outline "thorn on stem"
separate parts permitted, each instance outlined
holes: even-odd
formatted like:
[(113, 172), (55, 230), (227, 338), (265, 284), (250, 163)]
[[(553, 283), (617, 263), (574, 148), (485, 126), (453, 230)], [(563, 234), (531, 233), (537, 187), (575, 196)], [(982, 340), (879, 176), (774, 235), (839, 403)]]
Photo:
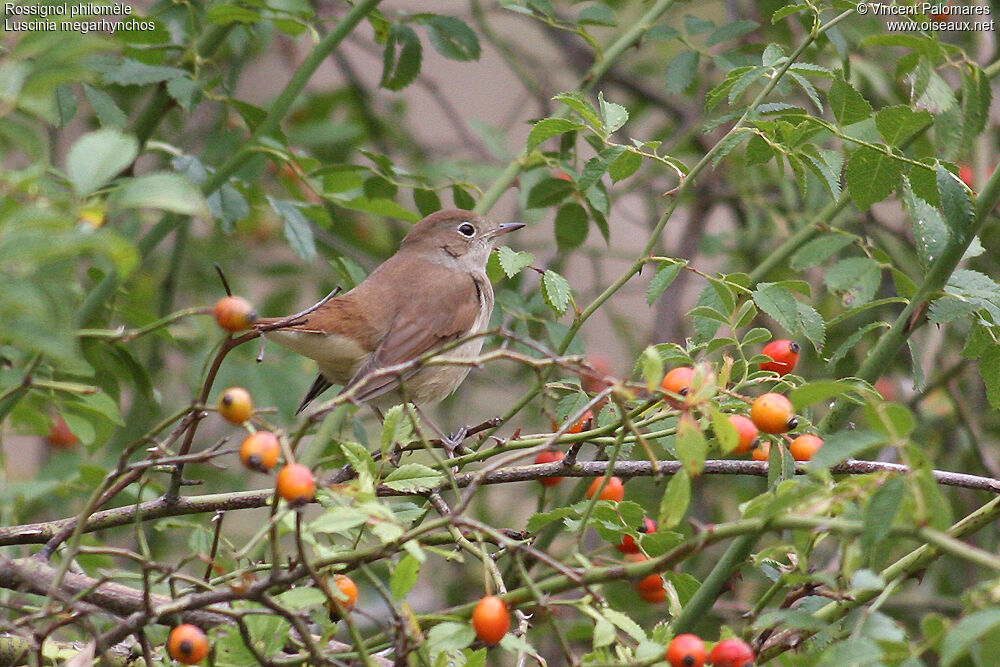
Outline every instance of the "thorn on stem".
[(232, 296), (232, 292), (229, 284), (225, 276), (221, 266), (218, 262), (214, 262), (213, 264), (219, 276), (225, 290), (227, 296)]

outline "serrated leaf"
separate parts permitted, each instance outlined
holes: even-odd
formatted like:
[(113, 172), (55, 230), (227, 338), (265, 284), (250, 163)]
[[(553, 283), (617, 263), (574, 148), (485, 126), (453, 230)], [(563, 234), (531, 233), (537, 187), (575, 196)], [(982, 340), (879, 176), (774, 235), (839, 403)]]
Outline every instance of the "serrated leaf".
[(317, 533), (342, 534), (346, 535), (351, 530), (365, 524), (370, 518), (368, 513), (353, 507), (340, 506), (324, 513), (309, 524), (310, 530)]
[(925, 271), (929, 268), (933, 260), (941, 255), (948, 243), (950, 234), (948, 228), (937, 209), (932, 206), (923, 199), (915, 195), (907, 182), (904, 182), (903, 199), (909, 211), (918, 260)]
[(449, 59), (460, 61), (471, 61), (478, 60), (481, 50), (480, 44), (476, 33), (463, 21), (453, 16), (441, 15), (432, 15), (421, 20), (427, 30), (431, 44), (440, 54)]
[(188, 76), (187, 70), (179, 68), (164, 66), (150, 65), (128, 58), (123, 58), (113, 66), (103, 68), (103, 83), (127, 86), (143, 86)]
[(805, 244), (794, 253), (789, 261), (789, 265), (793, 270), (799, 272), (820, 265), (854, 242), (856, 237), (846, 234), (825, 234)]
[(422, 48), (419, 38), (413, 29), (405, 25), (393, 24), (386, 43), (383, 59), (383, 69), (380, 86), (387, 89), (396, 91), (401, 90), (413, 82), (420, 72), (422, 60)]
[(431, 628), (426, 634), (426, 647), (432, 656), (445, 651), (461, 650), (472, 644), (476, 637), (475, 632), (469, 623), (443, 622)]
[(381, 449), (383, 453), (388, 452), (394, 443), (405, 443), (413, 438), (413, 427), (405, 406), (400, 404), (390, 407), (385, 413), (382, 426), (381, 437)]
[(586, 209), (576, 202), (571, 202), (561, 206), (558, 210), (555, 217), (555, 234), (559, 251), (568, 251), (580, 246), (586, 241), (589, 230), (589, 221)]
[(139, 145), (136, 138), (122, 133), (114, 129), (106, 128), (82, 135), (70, 148), (67, 157), (66, 168), (67, 176), (77, 196), (85, 197), (104, 185), (131, 164), (138, 154)]
[(547, 177), (532, 186), (527, 195), (526, 208), (541, 208), (558, 204), (574, 191), (574, 183), (560, 178)]
[(322, 605), (326, 600), (325, 595), (317, 588), (310, 586), (299, 586), (282, 592), (275, 596), (278, 602), (291, 609), (297, 610), (306, 609), (310, 607)]
[(865, 211), (873, 204), (883, 200), (900, 184), (903, 171), (903, 167), (900, 161), (873, 148), (863, 146), (858, 148), (851, 154), (846, 171), (846, 178), (849, 194), (860, 210)]
[(578, 188), (585, 191), (595, 184), (599, 182), (600, 178), (608, 171), (610, 165), (626, 150), (626, 146), (616, 145), (612, 145), (602, 151), (597, 155), (587, 161), (577, 181)]
[(744, 151), (744, 153), (747, 165), (764, 164), (771, 160), (775, 155), (775, 151), (767, 142), (764, 138), (754, 133), (749, 140)]
[(777, 321), (779, 325), (787, 331), (793, 332), (797, 329), (798, 317), (797, 301), (791, 291), (786, 287), (770, 283), (759, 283), (753, 294), (753, 298), (758, 308)]
[(608, 646), (614, 642), (617, 634), (614, 625), (604, 617), (599, 617), (596, 622), (593, 629), (593, 646), (595, 650), (603, 647)]
[(179, 174), (166, 172), (145, 174), (145, 175), (126, 180), (113, 197), (114, 206), (121, 208), (148, 208), (188, 215), (208, 215), (207, 204), (200, 190), (190, 180)]
[(84, 83), (83, 89), (88, 101), (94, 110), (102, 127), (122, 129), (127, 125), (127, 117), (110, 95), (103, 90)]
[(624, 126), (629, 117), (628, 112), (625, 107), (616, 103), (605, 101), (602, 91), (598, 95), (598, 100), (600, 112), (604, 125), (604, 130), (608, 135), (612, 134)]
[(608, 169), (608, 173), (613, 182), (617, 183), (633, 175), (640, 167), (642, 163), (642, 157), (635, 153), (628, 151), (622, 153), (619, 157), (612, 162)]
[(641, 626), (637, 623), (629, 616), (617, 610), (610, 608), (603, 608), (602, 615), (633, 639), (637, 641), (644, 641), (647, 637)]
[(421, 562), (411, 554), (406, 554), (393, 569), (390, 579), (390, 590), (395, 600), (402, 600), (409, 593), (418, 581)]
[(669, 481), (660, 503), (657, 522), (659, 530), (668, 529), (678, 525), (683, 519), (686, 514), (691, 498), (691, 482), (689, 474), (685, 468), (681, 468)]
[(652, 392), (659, 386), (664, 376), (664, 361), (655, 346), (648, 346), (640, 356), (637, 364), (644, 380), (648, 391)]
[(843, 127), (865, 120), (872, 115), (872, 108), (868, 101), (852, 86), (842, 79), (834, 79), (827, 94), (831, 109), (838, 124)]
[(685, 265), (684, 261), (675, 263), (663, 263), (657, 271), (650, 283), (647, 292), (647, 305), (652, 306), (676, 278)]
[(810, 470), (824, 470), (864, 451), (885, 444), (885, 436), (869, 431), (841, 431), (824, 438), (824, 444), (807, 465)]
[(867, 257), (852, 257), (841, 260), (829, 268), (823, 279), (829, 290), (839, 295), (845, 306), (854, 307), (868, 303), (875, 295), (881, 282), (881, 269), (878, 263)]
[(725, 24), (714, 31), (706, 40), (706, 46), (710, 47), (718, 44), (747, 34), (755, 30), (760, 26), (757, 22), (749, 20), (738, 20)]
[(295, 202), (274, 199), (268, 195), (267, 198), (271, 206), (284, 222), (284, 235), (290, 246), (303, 261), (308, 262), (312, 261), (316, 255), (315, 239), (309, 222)]
[(798, 327), (797, 331), (801, 331), (818, 352), (823, 346), (825, 341), (826, 323), (818, 311), (809, 304), (797, 301), (797, 313)]
[(577, 22), (582, 25), (591, 25), (614, 26), (618, 23), (614, 12), (611, 8), (604, 5), (599, 4), (586, 7), (578, 14)]
[(991, 406), (996, 409), (1000, 409), (1000, 345), (992, 345), (983, 351), (979, 358), (979, 371), (985, 385), (987, 398)]
[(992, 97), (992, 91), (989, 78), (976, 64), (966, 64), (967, 69), (963, 72), (962, 87), (962, 128), (966, 143), (970, 141), (983, 131), (986, 125)]
[(522, 251), (515, 251), (506, 246), (501, 246), (498, 251), (498, 258), (500, 266), (508, 278), (512, 278), (525, 268), (531, 265), (535, 260), (534, 256), (530, 253)]
[(707, 442), (698, 424), (690, 414), (685, 413), (680, 416), (675, 442), (676, 452), (678, 459), (691, 476), (696, 476), (700, 474), (703, 468), (707, 453)]
[(575, 111), (594, 127), (600, 127), (601, 123), (597, 111), (589, 100), (584, 97), (581, 93), (575, 92), (557, 94), (553, 99), (569, 107)]
[(693, 50), (685, 50), (677, 54), (668, 64), (666, 72), (666, 92), (677, 95), (681, 94), (688, 90), (693, 83), (697, 75), (700, 58), (700, 52)]
[(895, 105), (878, 110), (875, 116), (876, 125), (883, 138), (890, 145), (899, 146), (918, 132), (930, 126), (933, 121), (933, 116), (926, 110), (916, 111), (905, 105)]
[(862, 542), (865, 552), (869, 552), (877, 544), (889, 536), (903, 499), (905, 489), (902, 477), (897, 476), (889, 479), (872, 494), (864, 513), (864, 528), (862, 534)]
[(994, 607), (969, 614), (957, 622), (946, 635), (941, 645), (941, 667), (949, 667), (954, 664), (963, 656), (970, 651), (976, 642), (1000, 630), (1000, 608)]
[(945, 221), (952, 235), (955, 240), (964, 242), (975, 227), (976, 215), (969, 191), (957, 176), (953, 174), (943, 166), (939, 164), (936, 171), (938, 189), (941, 200), (941, 206)]
[(564, 314), (568, 307), (571, 301), (572, 293), (570, 284), (564, 277), (552, 270), (546, 270), (542, 278), (542, 295), (547, 305), (558, 315)]
[(347, 460), (359, 475), (367, 475), (370, 479), (374, 479), (376, 472), (376, 466), (371, 454), (364, 446), (359, 443), (350, 441), (340, 441), (337, 444)]
[(529, 151), (534, 149), (543, 142), (551, 138), (567, 132), (577, 131), (584, 128), (582, 124), (576, 121), (562, 118), (545, 118), (535, 123), (529, 134), (526, 146)]
[(383, 479), (382, 484), (391, 489), (402, 492), (411, 493), (436, 487), (443, 478), (442, 474), (422, 464), (411, 463), (400, 466)]

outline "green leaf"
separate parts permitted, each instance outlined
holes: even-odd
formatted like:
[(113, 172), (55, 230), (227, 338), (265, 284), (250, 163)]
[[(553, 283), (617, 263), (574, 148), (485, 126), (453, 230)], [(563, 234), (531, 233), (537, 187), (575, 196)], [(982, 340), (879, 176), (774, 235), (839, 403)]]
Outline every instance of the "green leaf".
[(691, 35), (701, 34), (712, 30), (716, 27), (713, 21), (689, 14), (684, 16), (684, 22), (686, 31)]
[(123, 59), (111, 67), (104, 68), (103, 79), (104, 83), (126, 86), (142, 86), (188, 76), (188, 71), (180, 68), (151, 65), (127, 58)]
[(441, 210), (442, 206), (440, 198), (435, 191), (429, 189), (419, 188), (414, 188), (413, 193), (414, 203), (421, 215), (426, 216), (439, 210)]
[(526, 146), (529, 151), (534, 149), (543, 142), (553, 137), (564, 133), (576, 131), (586, 127), (577, 121), (561, 118), (546, 118), (537, 122), (532, 128), (529, 134)]
[(427, 632), (426, 639), (427, 650), (433, 655), (444, 651), (461, 650), (472, 644), (476, 637), (475, 632), (471, 625), (467, 623), (443, 622), (434, 626)]
[(396, 491), (411, 493), (431, 489), (439, 485), (443, 478), (442, 474), (422, 464), (411, 463), (405, 464), (394, 470), (383, 480), (383, 485)]
[(878, 263), (867, 257), (852, 257), (841, 260), (828, 269), (824, 281), (829, 290), (839, 295), (844, 305), (848, 307), (862, 305), (872, 300), (876, 293), (881, 281), (881, 269)]
[(475, 206), (475, 199), (463, 188), (457, 184), (452, 186), (452, 190), (453, 202), (457, 208), (468, 210), (472, 210)]
[(616, 145), (612, 145), (607, 148), (602, 150), (599, 154), (587, 161), (577, 181), (577, 187), (581, 190), (586, 190), (595, 184), (599, 182), (601, 177), (608, 171), (610, 165), (626, 150), (626, 146)]
[(872, 495), (864, 512), (864, 529), (862, 535), (862, 543), (864, 551), (869, 552), (879, 543), (889, 536), (896, 517), (902, 502), (905, 487), (901, 476), (894, 476), (885, 481)]
[(856, 241), (854, 236), (847, 234), (825, 234), (805, 244), (794, 253), (789, 261), (789, 265), (792, 270), (799, 272), (822, 264), (842, 250)]
[(646, 383), (647, 390), (651, 392), (661, 385), (664, 375), (664, 361), (655, 346), (650, 346), (644, 349), (640, 356), (637, 364), (643, 378)]
[(219, 4), (211, 6), (206, 13), (206, 20), (211, 23), (222, 25), (236, 22), (249, 24), (258, 22), (262, 20), (262, 16), (259, 12), (246, 7), (233, 4)]
[(915, 111), (906, 105), (896, 105), (880, 109), (875, 116), (876, 126), (887, 143), (894, 146), (899, 146), (918, 132), (930, 126), (933, 121), (933, 116), (926, 110)]
[(564, 314), (568, 307), (571, 301), (572, 295), (570, 284), (564, 277), (552, 270), (546, 270), (542, 279), (542, 295), (547, 305), (558, 315)]
[(586, 241), (589, 230), (589, 221), (586, 209), (576, 202), (571, 202), (561, 206), (558, 210), (555, 219), (555, 234), (559, 251), (568, 251), (580, 246)]
[(831, 85), (828, 94), (828, 99), (835, 118), (840, 126), (847, 126), (868, 119), (872, 114), (872, 108), (868, 101), (852, 86), (842, 79), (835, 79)]
[(938, 210), (923, 199), (914, 194), (908, 183), (904, 181), (903, 200), (909, 211), (918, 261), (925, 271), (929, 268), (934, 258), (939, 257), (947, 245), (950, 237), (948, 228)]
[(790, 290), (786, 287), (771, 283), (759, 283), (753, 294), (754, 301), (762, 311), (777, 321), (779, 325), (787, 331), (792, 332), (796, 331), (798, 323), (798, 314), (797, 301)]
[(633, 175), (640, 167), (642, 163), (642, 157), (638, 154), (627, 151), (622, 153), (619, 157), (612, 162), (608, 169), (608, 173), (613, 182), (617, 183)]
[(687, 263), (681, 262), (672, 263), (664, 262), (657, 271), (650, 283), (647, 292), (647, 303), (650, 307), (656, 302), (665, 290), (669, 287)]
[(609, 7), (599, 4), (586, 7), (579, 13), (577, 20), (578, 24), (585, 25), (591, 25), (614, 26), (617, 24), (617, 19), (613, 10)]
[(601, 124), (597, 111), (590, 101), (580, 93), (576, 92), (560, 93), (552, 98), (569, 107), (575, 111), (589, 123), (593, 126), (599, 128)]
[(666, 92), (676, 95), (682, 94), (689, 89), (694, 82), (697, 75), (700, 56), (699, 51), (685, 50), (677, 54), (670, 62), (667, 67), (666, 80)]
[(120, 208), (150, 208), (187, 215), (208, 215), (207, 204), (200, 190), (187, 178), (179, 174), (167, 172), (158, 172), (125, 180), (121, 187), (114, 195), (114, 204)]
[(326, 600), (325, 595), (317, 588), (310, 586), (300, 586), (282, 592), (275, 596), (278, 601), (283, 605), (292, 609), (299, 610), (322, 605)]
[(564, 199), (574, 190), (574, 184), (567, 180), (552, 177), (548, 177), (541, 180), (530, 189), (527, 196), (526, 208), (541, 208), (560, 203)]
[(668, 529), (678, 525), (683, 519), (687, 512), (691, 497), (691, 482), (689, 474), (685, 468), (681, 468), (670, 480), (665, 491), (660, 503), (657, 522), (660, 530)]
[(706, 40), (706, 46), (711, 47), (718, 44), (747, 34), (755, 30), (760, 26), (757, 22), (749, 20), (738, 20), (723, 25), (714, 31)]
[(181, 77), (167, 81), (166, 88), (168, 93), (173, 100), (185, 111), (190, 111), (201, 98), (201, 94), (202, 90), (200, 85), (192, 79), (187, 77)]
[(394, 405), (385, 412), (381, 434), (381, 451), (386, 454), (394, 443), (405, 443), (413, 439), (413, 430), (410, 418), (404, 405)]
[(325, 512), (309, 524), (311, 532), (319, 533), (349, 535), (352, 530), (366, 524), (370, 517), (369, 513), (357, 508), (348, 506), (338, 506)]
[(97, 116), (102, 127), (124, 129), (128, 121), (127, 117), (110, 95), (101, 89), (93, 87), (87, 84), (83, 84), (84, 93)]
[(971, 650), (974, 644), (1000, 630), (1000, 608), (994, 607), (969, 614), (957, 622), (946, 635), (941, 645), (941, 667), (950, 667)]
[(989, 78), (981, 68), (973, 64), (966, 64), (967, 70), (963, 72), (962, 87), (962, 127), (965, 143), (969, 142), (983, 131), (986, 125), (989, 109), (991, 104), (992, 94)]
[(311, 262), (317, 254), (314, 237), (309, 221), (300, 210), (296, 202), (272, 199), (268, 194), (267, 198), (271, 206), (284, 222), (284, 234), (290, 246), (303, 261)]
[(847, 380), (818, 380), (801, 385), (792, 390), (789, 397), (797, 411), (809, 406), (857, 393), (858, 387), (855, 383)]
[(471, 61), (478, 60), (481, 50), (478, 38), (474, 31), (463, 21), (452, 16), (440, 15), (431, 15), (422, 21), (427, 30), (431, 44), (440, 54), (449, 59), (460, 61)]
[(771, 160), (775, 155), (775, 151), (767, 142), (764, 138), (759, 135), (755, 134), (749, 139), (744, 152), (747, 165), (764, 164)]
[(413, 82), (420, 72), (422, 59), (422, 47), (416, 32), (411, 28), (405, 25), (393, 24), (386, 43), (383, 60), (383, 69), (380, 86), (390, 90), (401, 90)]
[(515, 251), (506, 246), (500, 246), (498, 253), (498, 258), (501, 267), (508, 278), (512, 278), (519, 273), (523, 269), (531, 265), (535, 260), (534, 256), (530, 253), (522, 251)]
[(984, 382), (988, 401), (993, 408), (1000, 409), (1000, 345), (992, 345), (984, 350), (979, 359), (979, 371)]
[(596, 622), (593, 629), (593, 646), (595, 650), (613, 643), (616, 637), (616, 631), (614, 625), (604, 617), (599, 617)]
[(598, 92), (598, 100), (601, 116), (603, 120), (605, 132), (609, 135), (617, 131), (627, 122), (629, 115), (625, 107), (615, 103), (606, 101), (603, 96), (603, 92)]
[(56, 89), (55, 102), (58, 119), (58, 127), (65, 127), (75, 117), (79, 104), (79, 100), (70, 84), (60, 84)]
[(944, 218), (955, 240), (964, 242), (975, 228), (976, 215), (969, 191), (959, 178), (946, 169), (943, 165), (939, 164), (936, 171), (937, 181)]
[(111, 128), (107, 128), (84, 134), (70, 148), (67, 156), (66, 171), (74, 190), (79, 197), (86, 197), (105, 184), (130, 165), (138, 154), (139, 146), (137, 139)]
[(846, 170), (847, 187), (851, 197), (860, 210), (865, 211), (873, 204), (883, 200), (900, 184), (903, 171), (902, 163), (895, 158), (867, 146), (858, 147), (851, 155)]
[(689, 414), (683, 414), (679, 420), (675, 443), (677, 458), (691, 476), (697, 476), (702, 471), (707, 453), (707, 442), (697, 422)]
[(390, 578), (390, 590), (393, 596), (397, 600), (402, 600), (410, 592), (417, 582), (419, 576), (420, 566), (420, 562), (411, 554), (406, 554), (395, 567)]
[(824, 438), (824, 444), (808, 464), (807, 468), (814, 471), (826, 469), (856, 455), (861, 452), (884, 444), (886, 439), (883, 435), (869, 431), (841, 431)]

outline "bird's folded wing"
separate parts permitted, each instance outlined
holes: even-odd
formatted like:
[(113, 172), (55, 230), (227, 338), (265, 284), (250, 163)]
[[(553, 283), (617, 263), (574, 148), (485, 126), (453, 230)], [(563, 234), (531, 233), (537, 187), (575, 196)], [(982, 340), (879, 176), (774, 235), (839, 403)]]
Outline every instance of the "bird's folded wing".
[[(399, 374), (372, 375), (380, 370), (414, 360), (448, 343), (459, 339), (470, 334), (480, 311), (480, 301), (483, 297), (479, 288), (470, 275), (456, 280), (437, 282), (439, 293), (433, 302), (447, 305), (434, 311), (427, 311), (426, 304), (417, 299), (411, 299), (399, 310), (392, 322), (389, 332), (366, 363), (345, 386), (343, 392), (356, 388), (355, 399), (361, 401), (369, 400), (397, 387), (399, 383)], [(414, 375), (420, 368), (414, 367), (401, 374), (405, 378)]]

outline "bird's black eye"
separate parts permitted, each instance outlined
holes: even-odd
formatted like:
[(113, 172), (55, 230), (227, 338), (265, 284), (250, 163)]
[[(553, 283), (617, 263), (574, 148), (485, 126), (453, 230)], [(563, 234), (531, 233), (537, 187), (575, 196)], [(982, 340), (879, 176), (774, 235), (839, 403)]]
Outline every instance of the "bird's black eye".
[(469, 223), (462, 223), (458, 228), (459, 233), (468, 238), (474, 237), (475, 233), (475, 229), (473, 225)]

